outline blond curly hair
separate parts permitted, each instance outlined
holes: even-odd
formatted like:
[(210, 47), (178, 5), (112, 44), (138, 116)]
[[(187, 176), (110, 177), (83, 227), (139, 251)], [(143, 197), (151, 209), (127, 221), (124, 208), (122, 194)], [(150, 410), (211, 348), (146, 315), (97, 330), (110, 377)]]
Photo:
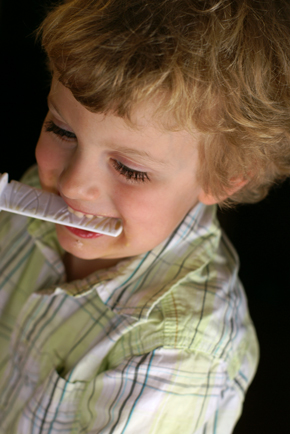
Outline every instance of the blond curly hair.
[(67, 0), (50, 11), (39, 29), (43, 46), (53, 70), (57, 72), (60, 82), (70, 89), (76, 99), (92, 112), (112, 112), (128, 119), (138, 103), (159, 97), (155, 114), (174, 121), (164, 127), (168, 129), (198, 130), (201, 134), (199, 145), (200, 166), (198, 176), (204, 190), (214, 195), (218, 200), (229, 192), (236, 179), (248, 179), (247, 184), (221, 204), (228, 204), (259, 201), (265, 196), (272, 184), (290, 175), (290, 7), (287, 0)]

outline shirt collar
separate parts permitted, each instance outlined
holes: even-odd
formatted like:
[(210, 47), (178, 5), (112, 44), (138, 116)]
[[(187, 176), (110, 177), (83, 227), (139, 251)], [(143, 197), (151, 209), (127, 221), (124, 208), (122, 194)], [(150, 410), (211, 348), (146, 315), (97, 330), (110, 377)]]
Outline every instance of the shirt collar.
[(88, 286), (88, 291), (96, 290), (103, 303), (116, 313), (140, 319), (147, 317), (157, 303), (179, 282), (190, 274), (192, 278), (194, 273), (195, 280), (202, 279), (201, 271), (211, 260), (217, 249), (220, 237), (220, 229), (215, 216), (216, 210), (215, 206), (209, 207), (199, 203), (185, 218), (172, 234), (164, 241), (152, 250), (142, 255), (122, 261), (115, 267), (96, 274), (99, 282)]

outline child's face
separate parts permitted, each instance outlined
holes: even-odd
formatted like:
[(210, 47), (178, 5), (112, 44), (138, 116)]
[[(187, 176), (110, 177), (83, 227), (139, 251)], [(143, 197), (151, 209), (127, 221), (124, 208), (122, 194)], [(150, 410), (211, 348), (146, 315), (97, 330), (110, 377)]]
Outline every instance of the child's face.
[(133, 128), (123, 119), (111, 114), (107, 115), (92, 113), (75, 100), (70, 91), (54, 78), (48, 100), (49, 110), (37, 145), (36, 152), (40, 179), (43, 189), (59, 194), (71, 208), (82, 213), (120, 218), (123, 224), (123, 232), (116, 238), (104, 235), (88, 238), (85, 232), (73, 232), (65, 226), (57, 225), (57, 233), (60, 244), (67, 252), (84, 259), (95, 259), (124, 258), (143, 253), (153, 248), (169, 236), (191, 208), (198, 202), (201, 190), (196, 181), (196, 173), (198, 165), (197, 141), (186, 131), (172, 132), (163, 130), (155, 124), (150, 116), (150, 105), (136, 111), (133, 120), (139, 126)]

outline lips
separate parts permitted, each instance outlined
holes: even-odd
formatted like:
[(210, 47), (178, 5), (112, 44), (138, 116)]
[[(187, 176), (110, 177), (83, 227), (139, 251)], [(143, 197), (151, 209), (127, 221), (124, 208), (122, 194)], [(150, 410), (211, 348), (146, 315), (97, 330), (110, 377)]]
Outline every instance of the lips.
[(103, 234), (98, 233), (84, 230), (79, 228), (67, 226), (65, 226), (65, 228), (75, 235), (81, 238), (86, 239), (90, 239), (97, 238), (103, 235)]

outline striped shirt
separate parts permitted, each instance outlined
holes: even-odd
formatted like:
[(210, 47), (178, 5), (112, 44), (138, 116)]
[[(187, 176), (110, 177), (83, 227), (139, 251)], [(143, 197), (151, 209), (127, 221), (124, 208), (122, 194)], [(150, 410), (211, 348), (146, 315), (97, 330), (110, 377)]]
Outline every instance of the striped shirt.
[[(238, 277), (238, 259), (230, 243), (221, 232), (215, 216), (215, 208), (198, 204), (185, 218), (168, 239), (148, 253), (119, 262), (116, 267), (96, 272), (84, 279), (67, 283), (62, 258), (63, 252), (58, 243), (53, 224), (3, 212), (0, 215), (0, 434), (7, 434), (112, 434), (230, 434), (240, 414), (245, 393), (255, 373), (258, 357), (258, 346), (255, 331), (248, 313), (246, 298)], [(38, 187), (37, 172), (33, 168), (23, 181)]]

